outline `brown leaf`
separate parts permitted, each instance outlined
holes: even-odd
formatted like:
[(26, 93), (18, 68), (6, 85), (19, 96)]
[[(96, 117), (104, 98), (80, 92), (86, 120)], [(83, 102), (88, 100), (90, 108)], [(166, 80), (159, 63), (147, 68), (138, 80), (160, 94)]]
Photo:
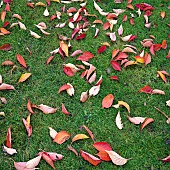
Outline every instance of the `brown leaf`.
[(101, 164), (101, 160), (98, 158), (82, 150), (80, 150), (80, 154), (82, 158), (90, 163), (95, 166), (97, 166), (100, 162)]
[(11, 50), (11, 48), (12, 48), (10, 44), (4, 44), (0, 46), (0, 50), (7, 51)]
[(110, 108), (114, 100), (114, 96), (111, 94), (109, 94), (103, 98), (102, 103), (102, 108)]
[(56, 142), (58, 144), (62, 144), (63, 143), (70, 138), (71, 135), (67, 132), (63, 130), (59, 132), (58, 132), (53, 141), (54, 142)]
[(141, 132), (143, 130), (145, 126), (146, 126), (152, 122), (154, 122), (154, 119), (152, 118), (145, 118), (145, 119), (140, 128)]

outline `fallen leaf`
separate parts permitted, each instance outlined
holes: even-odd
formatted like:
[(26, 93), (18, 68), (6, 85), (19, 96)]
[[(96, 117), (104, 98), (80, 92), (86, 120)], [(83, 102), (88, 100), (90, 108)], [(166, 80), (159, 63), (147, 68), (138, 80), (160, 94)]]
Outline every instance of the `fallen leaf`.
[(128, 47), (125, 47), (122, 51), (122, 52), (127, 53), (132, 53), (136, 54), (136, 50), (135, 52), (132, 48)]
[(55, 56), (50, 56), (46, 61), (46, 65), (47, 65), (51, 62), (54, 57)]
[(168, 100), (167, 102), (166, 100), (166, 105), (170, 107), (170, 100)]
[(11, 136), (11, 128), (9, 127), (7, 132), (6, 139), (6, 145), (9, 149), (10, 148), (12, 147)]
[(61, 93), (59, 92), (64, 91), (70, 88), (71, 87), (70, 84), (66, 83), (68, 84), (65, 84), (59, 88), (58, 93)]
[(116, 126), (117, 124), (118, 129), (123, 129), (123, 124), (120, 116), (120, 112), (119, 111), (116, 117), (116, 121), (115, 119), (116, 123)]
[(166, 77), (165, 76), (161, 71), (157, 71), (158, 74), (165, 83), (167, 83)]
[(24, 73), (24, 75), (23, 73), (18, 81), (18, 83), (20, 83), (25, 81), (33, 74), (31, 73)]
[(46, 8), (43, 14), (45, 17), (49, 16), (49, 12), (47, 8)]
[(90, 138), (86, 135), (84, 134), (79, 134), (75, 135), (72, 139), (72, 143), (78, 140), (86, 139)]
[(73, 86), (69, 83), (66, 84), (70, 85), (70, 88), (66, 89), (67, 93), (71, 96), (74, 96), (74, 91), (75, 91)]
[(10, 155), (12, 155), (16, 153), (17, 153), (16, 149), (5, 147), (7, 146), (2, 146), (4, 152), (5, 152)]
[(71, 135), (67, 132), (63, 130), (59, 132), (58, 132), (53, 141), (54, 142), (56, 142), (58, 144), (62, 144), (63, 143), (70, 138)]
[(67, 115), (72, 116), (72, 114), (70, 112), (69, 113), (65, 107), (65, 106), (62, 102), (62, 112)]
[(93, 141), (95, 141), (94, 138), (94, 136), (92, 132), (87, 126), (83, 125), (82, 127), (87, 131)]
[(124, 158), (118, 154), (114, 151), (106, 151), (109, 155), (109, 156), (114, 164), (117, 165), (121, 166), (125, 164), (126, 164), (129, 159)]
[(69, 146), (68, 144), (67, 149), (71, 151), (77, 156), (78, 156), (78, 152), (70, 145)]
[(86, 37), (86, 33), (83, 33), (79, 35), (74, 39), (76, 40), (80, 40), (85, 38)]
[(18, 21), (18, 26), (19, 24), (20, 29), (25, 30), (27, 30), (26, 26), (22, 23), (23, 22)]
[(51, 114), (56, 112), (57, 110), (57, 108), (53, 108), (43, 104), (39, 104), (41, 105), (37, 105), (39, 106), (35, 108), (37, 108), (43, 112), (45, 114)]
[(27, 131), (27, 132), (29, 138), (32, 134), (32, 127), (30, 123), (30, 118), (31, 114), (29, 114), (26, 120), (24, 118), (22, 119), (25, 127)]
[(40, 161), (42, 156), (40, 155), (28, 161), (25, 166), (26, 168), (30, 169), (34, 168), (33, 169), (38, 165)]
[(32, 109), (32, 105), (30, 100), (28, 100), (27, 104), (27, 108), (30, 113), (33, 114), (34, 114), (34, 111)]
[(128, 35), (124, 37), (121, 37), (122, 41), (126, 42), (129, 41), (130, 37), (131, 39), (132, 34)]
[(110, 62), (114, 70), (119, 71), (121, 71), (121, 68), (119, 63), (113, 60), (110, 61)]
[(110, 76), (110, 79), (113, 80), (119, 81), (119, 80), (118, 76)]
[(0, 30), (3, 35), (7, 35), (10, 34), (10, 31), (9, 31), (4, 28), (0, 28)]
[(104, 161), (111, 161), (111, 158), (110, 158), (108, 153), (105, 151), (98, 151), (100, 152), (95, 155), (99, 156), (100, 159)]
[(73, 52), (70, 56), (74, 57), (74, 56), (84, 53), (80, 50), (77, 50)]
[(41, 38), (41, 36), (40, 36), (36, 33), (30, 30), (30, 32), (31, 36), (32, 36), (37, 39)]
[(82, 150), (80, 150), (80, 154), (82, 158), (90, 163), (95, 166), (97, 166), (100, 162), (101, 164), (101, 160), (98, 158)]
[(88, 91), (84, 92), (82, 92), (80, 98), (81, 103), (82, 102), (86, 102), (88, 99)]
[(111, 94), (109, 94), (103, 98), (102, 103), (102, 108), (110, 108), (111, 107), (114, 100), (114, 96)]
[(92, 145), (99, 151), (112, 151), (112, 149), (110, 145), (111, 144), (109, 144), (106, 142), (96, 142)]
[(102, 47), (101, 45), (98, 49), (97, 53), (99, 54), (104, 52), (105, 50), (106, 52), (106, 47), (108, 46), (104, 45)]
[(13, 66), (14, 64), (15, 63), (9, 60), (7, 60), (1, 63), (3, 64), (0, 65), (5, 66)]
[(149, 86), (147, 85), (146, 84), (143, 88), (139, 89), (138, 93), (139, 92), (142, 92), (148, 94), (152, 94), (153, 89)]
[(7, 102), (6, 98), (2, 97), (0, 97), (0, 99), (3, 104), (7, 104)]
[(126, 108), (130, 114), (130, 107), (126, 102), (122, 101), (118, 101), (118, 105), (121, 106), (127, 107)]
[(114, 49), (112, 52), (112, 59), (116, 57), (120, 50), (118, 49)]
[(46, 7), (46, 4), (45, 4), (41, 2), (38, 2), (34, 5), (37, 6), (41, 6)]
[(0, 84), (0, 90), (15, 90), (14, 86), (4, 83)]
[(165, 11), (161, 11), (160, 15), (162, 19), (164, 19), (166, 15)]
[(68, 58), (68, 45), (62, 41), (60, 42), (60, 46), (62, 50)]
[(161, 159), (162, 161), (166, 163), (166, 162), (170, 162), (170, 155), (165, 158)]
[(24, 68), (27, 68), (27, 65), (24, 58), (19, 54), (16, 54), (17, 60)]
[(152, 94), (160, 94), (165, 95), (165, 92), (163, 90), (155, 89), (153, 91), (152, 89)]
[(132, 122), (132, 123), (137, 125), (138, 124), (142, 124), (144, 122), (145, 118), (143, 117), (132, 117), (128, 116), (129, 121)]
[(4, 112), (0, 112), (0, 116), (4, 116), (5, 118), (5, 113)]
[(22, 17), (18, 14), (14, 14), (11, 16), (20, 20), (22, 20)]
[(144, 122), (141, 124), (140, 130), (142, 131), (144, 128), (146, 126), (152, 122), (154, 122), (154, 119), (152, 118), (145, 118)]
[(11, 48), (12, 48), (10, 44), (4, 44), (0, 46), (0, 50), (7, 51), (11, 50)]
[(93, 86), (89, 91), (89, 96), (95, 96), (99, 93), (100, 89), (100, 85), (96, 86)]
[(50, 137), (53, 139), (56, 137), (57, 133), (57, 131), (50, 127), (49, 126), (50, 133)]
[(151, 61), (151, 57), (149, 53), (148, 55), (147, 51), (144, 56), (144, 61), (145, 65), (149, 64)]
[(86, 51), (75, 60), (88, 61), (95, 56), (90, 52)]
[(2, 10), (1, 15), (1, 21), (4, 22), (6, 17), (6, 10)]
[(121, 36), (123, 33), (123, 28), (122, 24), (121, 24), (118, 29), (118, 34)]

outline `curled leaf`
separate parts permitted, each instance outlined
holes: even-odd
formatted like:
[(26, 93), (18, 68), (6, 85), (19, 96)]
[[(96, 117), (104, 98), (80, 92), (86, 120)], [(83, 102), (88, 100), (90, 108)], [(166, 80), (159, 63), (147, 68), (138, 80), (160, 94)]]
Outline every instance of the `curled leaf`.
[(70, 112), (69, 113), (65, 107), (65, 106), (62, 102), (62, 112), (67, 115), (72, 116), (72, 114)]
[(82, 127), (87, 131), (93, 141), (95, 141), (94, 138), (94, 136), (92, 132), (87, 126), (83, 125)]
[(72, 139), (72, 143), (78, 140), (86, 139), (90, 138), (86, 135), (84, 134), (79, 134), (75, 135)]
[(67, 149), (71, 151), (77, 156), (78, 156), (78, 152), (70, 145), (69, 146), (68, 144)]
[(143, 117), (132, 117), (128, 116), (129, 121), (133, 123), (134, 124), (142, 124), (144, 122), (145, 118)]
[(126, 108), (130, 114), (130, 107), (126, 102), (122, 101), (118, 101), (118, 105), (121, 106), (127, 107)]
[(62, 91), (69, 89), (71, 87), (69, 83), (68, 83), (66, 84), (65, 84), (59, 88), (58, 93), (60, 93)]
[(123, 126), (122, 121), (120, 116), (120, 112), (119, 111), (116, 117), (116, 124), (118, 128), (119, 129), (123, 129)]
[(16, 149), (5, 147), (7, 146), (2, 146), (4, 152), (5, 152), (10, 155), (12, 155), (16, 153), (17, 153)]
[(88, 97), (88, 91), (84, 92), (82, 92), (80, 97), (80, 101), (83, 102), (87, 101)]
[(36, 33), (30, 30), (30, 32), (31, 36), (32, 36), (37, 39), (41, 38), (41, 36), (40, 36)]
[(153, 122), (154, 122), (154, 119), (152, 118), (145, 118), (145, 119), (140, 128), (141, 132), (144, 128), (144, 127)]
[(70, 138), (71, 135), (67, 132), (63, 130), (59, 132), (58, 132), (53, 141), (54, 142), (56, 142), (58, 144), (62, 144), (63, 143)]

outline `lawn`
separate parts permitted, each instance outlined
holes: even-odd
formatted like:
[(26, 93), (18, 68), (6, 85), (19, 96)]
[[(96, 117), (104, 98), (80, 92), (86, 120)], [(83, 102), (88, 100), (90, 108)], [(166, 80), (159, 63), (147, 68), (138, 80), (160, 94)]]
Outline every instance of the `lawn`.
[[(170, 8), (170, 3), (166, 0), (148, 0), (146, 3), (155, 8), (146, 12), (153, 13), (148, 17), (149, 21), (147, 22), (144, 17), (146, 11), (142, 11), (139, 17), (136, 5), (145, 2), (142, 0), (132, 1), (128, 8), (126, 0), (121, 3), (115, 3), (114, 0), (110, 1), (101, 0), (96, 2), (105, 12), (114, 13), (113, 9), (126, 10), (113, 19), (117, 20), (112, 29), (103, 30), (103, 26), (107, 21), (106, 16), (100, 14), (95, 8), (92, 0), (88, 0), (85, 8), (89, 12), (87, 17), (82, 11), (81, 14), (84, 19), (79, 21), (74, 12), (73, 15), (76, 19), (77, 23), (73, 22), (75, 28), (78, 23), (83, 25), (85, 21), (90, 22), (81, 33), (86, 33), (86, 37), (76, 41), (76, 38), (80, 32), (72, 38), (73, 29), (68, 26), (69, 19), (72, 17), (67, 14), (67, 10), (71, 7), (75, 7), (79, 11), (81, 2), (73, 2), (68, 4), (55, 2), (51, 1), (50, 6), (42, 6), (47, 4), (45, 0), (37, 1), (39, 0), (32, 1), (34, 8), (27, 5), (27, 1), (23, 0), (17, 1), (13, 0), (10, 4), (10, 8), (11, 12), (7, 11), (4, 19), (3, 14), (6, 4), (5, 2), (0, 8), (1, 16), (0, 26), (2, 34), (4, 25), (10, 23), (4, 28), (10, 32), (8, 35), (0, 35), (0, 46), (4, 44), (11, 44), (11, 50), (0, 50), (0, 73), (3, 82), (14, 86), (15, 90), (0, 90), (0, 97), (7, 99), (7, 105), (0, 101), (0, 112), (4, 112), (6, 116), (0, 115), (0, 142), (1, 146), (6, 145), (6, 137), (8, 128), (11, 127), (12, 139), (12, 148), (16, 149), (17, 153), (10, 155), (0, 150), (0, 170), (11, 170), (15, 169), (14, 162), (26, 162), (36, 157), (38, 153), (43, 151), (50, 152), (55, 152), (64, 156), (62, 160), (56, 161), (54, 164), (57, 170), (86, 170), (113, 169), (142, 170), (146, 169), (157, 170), (166, 170), (170, 169), (170, 164), (160, 160), (170, 155), (170, 125), (166, 123), (166, 117), (154, 108), (157, 107), (166, 114), (170, 116), (170, 107), (166, 106), (166, 101), (170, 100), (170, 56), (169, 52), (170, 36), (169, 28)], [(93, 147), (94, 142), (82, 125), (87, 126), (92, 132), (95, 138), (95, 142), (107, 142), (115, 152), (128, 159), (127, 163), (121, 166), (115, 164), (110, 161), (103, 161), (95, 167), (80, 156), (80, 150), (82, 150), (99, 158), (97, 155), (98, 151)], [(96, 68), (96, 80), (90, 84), (86, 78), (80, 78), (84, 70), (82, 68), (72, 76), (67, 76), (63, 70), (65, 64), (71, 63), (75, 65), (83, 65), (87, 70), (89, 67), (83, 64), (80, 60), (76, 60), (81, 54), (72, 57), (71, 55), (75, 50), (87, 51), (94, 55), (88, 62)], [(37, 106), (41, 104), (58, 109), (55, 113), (44, 114), (41, 110), (33, 107), (34, 114), (31, 114), (32, 135), (29, 138), (23, 121), (30, 114), (27, 108), (28, 99), (33, 104)], [(125, 68), (124, 64), (120, 65), (123, 59), (115, 61), (116, 56), (112, 59), (113, 55), (113, 50), (119, 49), (121, 53), (127, 43), (137, 54), (125, 52), (128, 56), (128, 61), (134, 61), (132, 65), (129, 65)], [(50, 136), (49, 127), (53, 128), (58, 132), (64, 130), (71, 134), (71, 138), (61, 144), (56, 144)], [(87, 101), (83, 103), (80, 100), (81, 93), (91, 89), (102, 75), (102, 82), (100, 85), (100, 90), (97, 95), (89, 97)], [(125, 106), (129, 105), (130, 111), (122, 105), (117, 108), (112, 107), (106, 108), (102, 108), (102, 101), (107, 94), (111, 94), (114, 96), (113, 107), (120, 101), (126, 102)], [(134, 117), (152, 118), (154, 120), (141, 130), (142, 125), (136, 125), (129, 121), (127, 116)], [(77, 151), (79, 155), (77, 156), (67, 148), (73, 138), (76, 134), (86, 134), (90, 139), (76, 140), (71, 146)], [(69, 82), (75, 88), (75, 93), (72, 97), (64, 90), (58, 93), (58, 89)], [(45, 31), (50, 33), (50, 35), (44, 35), (35, 25), (43, 21), (47, 27)], [(153, 48), (159, 47), (158, 50), (154, 49), (155, 55), (151, 52), (150, 47), (145, 47), (140, 43), (145, 39), (152, 39), (147, 41), (152, 44)], [(37, 167), (41, 170), (49, 170), (53, 168), (42, 159)], [(143, 50), (150, 55), (151, 61), (146, 63), (141, 56), (140, 59), (134, 58), (141, 54)], [(123, 129), (119, 130), (114, 120), (119, 111), (123, 125)], [(56, 53), (52, 52), (61, 46), (61, 40), (57, 37), (60, 35), (70, 39), (62, 41), (65, 46)], [(23, 73), (31, 73), (31, 76), (23, 82), (17, 83)], [(124, 41), (120, 38), (131, 34), (136, 36), (134, 40)], [(167, 74), (166, 79), (157, 76), (159, 71), (165, 70)], [(146, 85), (152, 88), (148, 93), (138, 91)], [(62, 103), (63, 103), (72, 116), (67, 115), (62, 112)], [(17, 60), (17, 54), (23, 57), (26, 63), (26, 69), (23, 65), (23, 62)], [(15, 66), (1, 65), (4, 61), (11, 60)], [(152, 94), (153, 89), (159, 89), (166, 94)], [(115, 33), (117, 39), (112, 41), (110, 37), (105, 34)], [(62, 12), (60, 18), (50, 19), (52, 15), (57, 16), (56, 11)], [(30, 34), (30, 30), (41, 36), (39, 39)], [(119, 36), (118, 31), (122, 23), (123, 29), (123, 34)], [(18, 21), (25, 25), (26, 30), (19, 27)], [(47, 64), (45, 63), (52, 54), (55, 57)], [(67, 23), (61, 28), (57, 28), (56, 25), (64, 23)], [(49, 16), (43, 16), (45, 9), (49, 12)], [(112, 67), (110, 60), (113, 60), (117, 63)], [(67, 67), (67, 74), (74, 74)], [(96, 28), (100, 30), (98, 34), (95, 38)], [(99, 52), (99, 47), (107, 48)], [(127, 20), (123, 22), (122, 19), (127, 15)], [(112, 76), (116, 76), (114, 81), (109, 78)], [(44, 4), (36, 5), (39, 1)], [(22, 21), (18, 17), (18, 15), (22, 17)], [(62, 57), (59, 52), (65, 55)], [(162, 42), (166, 42), (164, 47)], [(95, 19), (98, 23), (94, 24)], [(70, 43), (71, 47), (66, 46)], [(10, 28), (15, 23), (17, 24)]]

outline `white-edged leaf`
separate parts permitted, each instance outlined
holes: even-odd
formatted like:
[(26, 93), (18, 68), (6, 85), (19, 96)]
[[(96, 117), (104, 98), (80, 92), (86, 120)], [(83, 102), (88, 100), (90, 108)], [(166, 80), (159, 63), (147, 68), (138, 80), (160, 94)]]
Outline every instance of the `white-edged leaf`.
[(25, 167), (31, 169), (31, 168), (35, 168), (39, 163), (41, 159), (42, 156), (40, 155), (32, 159), (27, 162)]
[(54, 128), (49, 127), (50, 133), (50, 137), (53, 139), (56, 137), (57, 133), (58, 132), (53, 129)]
[(123, 129), (123, 126), (120, 114), (120, 113), (119, 111), (116, 117), (116, 124), (118, 128), (119, 129)]
[(132, 117), (128, 116), (129, 121), (134, 124), (142, 124), (146, 118), (142, 117)]
[(100, 90), (100, 85), (96, 86), (93, 86), (89, 91), (89, 96), (94, 96), (98, 94)]

